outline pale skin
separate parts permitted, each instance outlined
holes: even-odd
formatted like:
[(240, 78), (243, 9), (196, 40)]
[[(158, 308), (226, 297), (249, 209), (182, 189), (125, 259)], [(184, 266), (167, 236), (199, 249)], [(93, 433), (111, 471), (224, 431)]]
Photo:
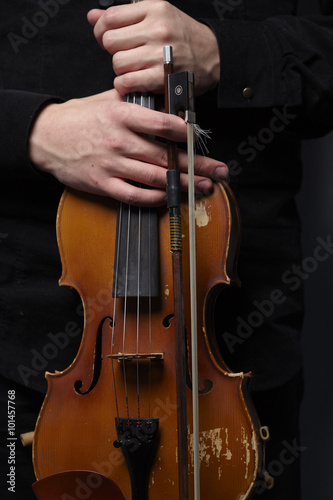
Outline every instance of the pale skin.
[[(31, 160), (38, 169), (50, 173), (66, 185), (81, 190), (111, 197), (130, 204), (155, 206), (167, 203), (165, 194), (167, 161), (166, 146), (160, 142), (147, 139), (144, 134), (186, 143), (186, 125), (182, 118), (151, 110), (124, 101), (124, 95), (132, 91), (149, 91), (161, 93), (163, 88), (163, 71), (162, 54), (164, 45), (174, 46), (175, 71), (186, 69), (195, 73), (197, 93), (204, 93), (218, 81), (219, 67), (219, 56), (215, 37), (209, 28), (186, 15), (167, 2), (160, 0), (146, 0), (136, 4), (111, 7), (105, 11), (94, 9), (88, 13), (88, 19), (101, 46), (112, 54), (114, 69), (117, 76), (114, 82), (115, 89), (96, 95), (80, 99), (73, 99), (60, 104), (52, 103), (45, 106), (36, 117), (30, 133), (29, 150)], [(207, 157), (195, 155), (195, 188), (198, 193), (207, 194), (212, 190), (212, 179), (219, 181), (227, 179), (228, 170), (224, 163)], [(178, 157), (182, 188), (187, 189), (187, 157), (185, 152), (179, 150)], [(138, 181), (151, 186), (149, 190), (131, 185), (126, 180)]]

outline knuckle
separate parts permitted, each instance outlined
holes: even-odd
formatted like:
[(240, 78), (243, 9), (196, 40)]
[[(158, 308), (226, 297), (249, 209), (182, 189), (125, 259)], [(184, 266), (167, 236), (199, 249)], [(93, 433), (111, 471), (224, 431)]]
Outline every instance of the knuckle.
[[(160, 22), (156, 24), (154, 29), (155, 33), (154, 38), (159, 40), (161, 42), (165, 43), (165, 44), (170, 41), (170, 30), (168, 24), (165, 22)], [(161, 16), (163, 15), (162, 13)]]
[(107, 8), (104, 13), (104, 17), (105, 21), (108, 25), (111, 23), (113, 18), (114, 18), (117, 11), (117, 7), (116, 5), (111, 8)]
[(160, 162), (160, 166), (161, 165), (164, 167), (168, 167), (168, 153), (166, 149), (163, 149), (160, 154), (160, 159), (159, 157)]
[(131, 205), (135, 205), (139, 202), (138, 201), (135, 189), (129, 184), (126, 186), (128, 186), (125, 192), (124, 191), (123, 201), (127, 204)]
[(102, 179), (103, 177), (101, 173), (100, 165), (98, 163), (95, 168), (95, 166), (91, 166), (91, 167), (87, 169), (84, 181), (85, 181), (86, 186), (95, 189), (101, 190), (103, 185)]
[(124, 141), (122, 136), (117, 134), (109, 136), (108, 141), (108, 150), (112, 151), (119, 154), (123, 152), (124, 150)]
[(158, 2), (154, 5), (154, 9), (156, 10), (154, 18), (159, 20), (159, 22), (154, 22), (153, 28), (154, 32), (155, 39), (166, 42), (170, 41), (171, 36), (173, 27), (170, 21), (170, 10), (172, 7), (169, 2), (163, 1)]
[(110, 53), (113, 54), (114, 50), (114, 42), (112, 34), (112, 31), (106, 31), (102, 36), (102, 44), (105, 50), (106, 50)]
[(123, 66), (123, 57), (122, 57), (120, 52), (116, 52), (118, 53), (114, 54), (112, 61), (114, 71), (116, 75), (117, 75), (121, 74)]
[(109, 29), (114, 27), (116, 24), (117, 26), (118, 18), (120, 11), (119, 5), (113, 5), (113, 6), (105, 10), (103, 17), (104, 23)]
[(169, 131), (170, 129), (170, 120), (168, 115), (163, 113), (157, 113), (155, 114), (154, 123), (154, 128), (157, 133), (163, 134)]
[(130, 116), (130, 111), (128, 108), (128, 103), (122, 102), (113, 102), (112, 106), (110, 106), (108, 110), (109, 116), (109, 121), (111, 126), (108, 131), (111, 133), (119, 127), (125, 126), (127, 120)]
[(157, 186), (161, 183), (159, 181), (159, 177), (157, 173), (154, 169), (150, 169), (146, 172), (145, 179), (145, 183), (149, 185), (150, 186)]
[(91, 177), (102, 176), (106, 178), (110, 177), (110, 170), (111, 172), (110, 165), (110, 160), (107, 155), (102, 156), (102, 154), (98, 159), (97, 168), (91, 168), (90, 171), (90, 175)]
[(129, 93), (133, 90), (134, 86), (134, 78), (130, 73), (126, 73), (118, 77), (114, 80), (114, 86), (121, 96)]

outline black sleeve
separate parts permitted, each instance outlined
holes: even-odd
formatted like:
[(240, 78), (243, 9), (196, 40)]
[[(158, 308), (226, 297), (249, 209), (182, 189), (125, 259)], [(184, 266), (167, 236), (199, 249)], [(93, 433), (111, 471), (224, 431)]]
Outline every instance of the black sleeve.
[(318, 136), (329, 132), (333, 127), (333, 17), (317, 16), (304, 18), (287, 15), (268, 18), (262, 21), (218, 20), (203, 20), (215, 33), (219, 46), (221, 65), (220, 81), (218, 87), (218, 107), (222, 109), (249, 109), (279, 106), (286, 106), (296, 109), (306, 136)]
[(59, 97), (18, 90), (0, 90), (0, 107), (1, 111), (0, 128), (1, 176), (2, 177), (10, 173), (13, 176), (35, 176), (36, 172), (33, 167), (28, 154), (28, 142), (29, 132), (34, 118), (40, 109), (48, 102), (62, 102)]

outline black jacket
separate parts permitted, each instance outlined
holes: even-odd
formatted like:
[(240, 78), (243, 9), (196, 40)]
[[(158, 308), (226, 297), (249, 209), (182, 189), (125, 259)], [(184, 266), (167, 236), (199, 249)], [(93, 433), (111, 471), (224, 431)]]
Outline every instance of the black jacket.
[[(296, 0), (247, 0), (232, 2), (174, 1), (176, 6), (211, 26), (217, 36), (221, 58), (221, 77), (219, 85), (197, 101), (198, 124), (213, 131), (209, 154), (227, 162), (230, 169), (230, 182), (239, 202), (243, 224), (243, 234), (239, 265), (242, 288), (234, 297), (221, 299), (217, 307), (216, 329), (225, 357), (234, 370), (253, 370), (254, 388), (261, 389), (281, 384), (295, 374), (301, 366), (300, 332), (303, 314), (302, 287), (304, 272), (300, 248), (300, 224), (294, 198), (301, 184), (300, 139), (321, 136), (332, 129), (333, 103), (333, 18), (324, 16), (301, 18), (296, 15)], [(97, 0), (0, 1), (0, 152), (1, 156), (0, 217), (0, 374), (38, 390), (45, 390), (44, 372), (64, 369), (72, 361), (78, 347), (82, 325), (82, 310), (77, 294), (66, 287), (58, 288), (57, 281), (61, 273), (55, 233), (55, 222), (57, 207), (63, 188), (55, 179), (39, 174), (30, 163), (27, 152), (27, 138), (35, 113), (49, 100), (59, 101), (95, 94), (110, 88), (114, 77), (110, 56), (97, 45), (85, 13), (97, 5)], [(317, 241), (322, 253), (326, 251), (324, 242)]]

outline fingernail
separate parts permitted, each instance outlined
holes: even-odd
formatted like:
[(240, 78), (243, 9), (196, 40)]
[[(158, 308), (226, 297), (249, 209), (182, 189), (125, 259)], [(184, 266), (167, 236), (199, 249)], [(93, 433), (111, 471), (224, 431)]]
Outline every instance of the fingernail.
[(198, 183), (198, 188), (201, 193), (205, 195), (207, 195), (211, 194), (213, 188), (212, 183), (211, 181), (207, 180), (203, 180)]
[(215, 169), (215, 174), (217, 179), (220, 180), (224, 180), (227, 178), (228, 174), (228, 168), (225, 166), (220, 166)]

